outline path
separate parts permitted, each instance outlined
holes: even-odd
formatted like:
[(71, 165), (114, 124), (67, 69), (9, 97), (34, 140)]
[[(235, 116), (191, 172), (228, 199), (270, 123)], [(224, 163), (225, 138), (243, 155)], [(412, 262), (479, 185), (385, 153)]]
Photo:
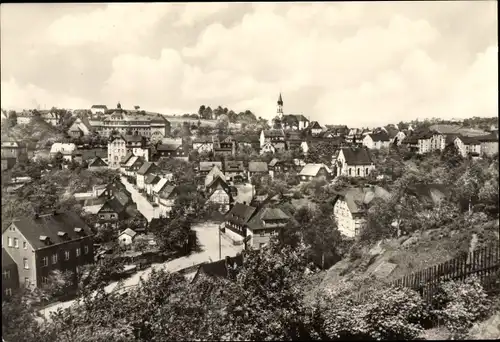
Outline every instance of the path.
[(128, 182), (126, 178), (122, 176), (121, 181), (125, 186), (127, 190), (131, 193), (132, 199), (137, 205), (137, 209), (145, 216), (149, 223), (153, 218), (159, 218), (159, 213), (151, 204), (132, 184)]
[[(154, 264), (150, 267), (142, 271), (136, 273), (123, 281), (123, 286), (127, 287), (139, 284), (140, 278), (147, 279), (153, 268), (157, 270), (160, 269), (168, 270), (170, 272), (176, 272), (188, 267), (201, 263), (219, 260), (219, 244), (218, 225), (214, 223), (207, 223), (198, 225), (192, 228), (197, 232), (198, 239), (203, 249), (201, 252), (196, 253), (160, 264)], [(235, 246), (226, 239), (221, 239), (221, 258), (228, 256), (232, 257), (239, 253), (243, 248), (243, 246)], [(68, 308), (75, 304), (76, 300), (56, 303), (38, 311), (49, 320), (50, 313), (55, 312), (60, 308), (63, 309)], [(105, 287), (105, 291), (109, 293), (117, 289), (118, 282), (114, 282)], [(195, 275), (190, 273), (188, 279)]]

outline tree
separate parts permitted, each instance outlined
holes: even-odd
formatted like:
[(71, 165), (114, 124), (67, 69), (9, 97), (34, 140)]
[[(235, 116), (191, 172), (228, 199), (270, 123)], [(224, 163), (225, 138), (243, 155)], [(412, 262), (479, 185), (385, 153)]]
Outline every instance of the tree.
[(218, 128), (219, 134), (223, 134), (227, 132), (229, 125), (229, 120), (227, 115), (223, 114), (218, 117), (216, 126), (217, 130)]
[(282, 121), (277, 115), (273, 120), (273, 129), (281, 129), (282, 127)]
[(13, 127), (17, 125), (17, 113), (15, 111), (11, 110), (8, 113), (8, 126), (9, 128)]
[(209, 119), (207, 120), (213, 119), (213, 114), (212, 110), (209, 105), (208, 107), (206, 107), (203, 113), (203, 116), (201, 116), (205, 119)]
[(151, 227), (151, 231), (154, 235), (160, 249), (165, 252), (185, 252), (187, 247), (191, 229), (191, 224), (189, 220), (184, 217), (177, 216), (171, 220), (164, 218), (160, 219), (157, 225)]

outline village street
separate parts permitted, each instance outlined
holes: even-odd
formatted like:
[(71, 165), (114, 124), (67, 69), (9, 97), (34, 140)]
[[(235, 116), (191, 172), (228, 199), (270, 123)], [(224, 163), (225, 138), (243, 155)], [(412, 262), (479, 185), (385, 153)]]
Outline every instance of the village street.
[[(191, 266), (205, 262), (209, 262), (219, 260), (219, 240), (218, 225), (214, 223), (203, 223), (192, 228), (198, 233), (196, 234), (201, 245), (202, 251), (183, 257), (160, 264), (154, 264), (150, 267), (144, 270), (138, 272), (123, 281), (123, 287), (131, 287), (139, 284), (140, 278), (147, 279), (153, 268), (157, 270), (162, 269), (172, 272), (176, 272)], [(221, 243), (221, 258), (228, 256), (232, 257), (239, 253), (243, 249), (243, 245), (235, 246), (225, 237), (220, 239)], [(55, 312), (60, 308), (62, 309), (67, 308), (75, 304), (75, 300), (64, 302), (59, 302), (51, 305), (39, 311), (43, 315), (48, 319), (50, 317), (50, 313)], [(119, 289), (117, 287), (120, 282), (113, 282), (104, 289), (109, 293)], [(194, 274), (190, 274), (186, 277), (191, 278)]]
[(137, 209), (145, 216), (149, 223), (154, 218), (159, 218), (159, 210), (155, 210), (155, 209), (152, 205), (132, 184), (128, 182), (126, 178), (122, 176), (121, 181), (125, 186), (127, 190), (131, 193), (132, 199), (137, 205)]

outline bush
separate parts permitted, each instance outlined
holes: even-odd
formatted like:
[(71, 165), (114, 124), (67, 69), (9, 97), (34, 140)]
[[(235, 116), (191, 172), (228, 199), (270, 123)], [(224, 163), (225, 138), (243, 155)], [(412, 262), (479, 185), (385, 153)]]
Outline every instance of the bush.
[(433, 297), (433, 308), (432, 315), (443, 321), (448, 330), (452, 333), (454, 338), (464, 338), (469, 330), (475, 322), (486, 317), (487, 314), (491, 312), (491, 302), (488, 298), (478, 278), (474, 276), (462, 283), (451, 281), (441, 284), (437, 292)]

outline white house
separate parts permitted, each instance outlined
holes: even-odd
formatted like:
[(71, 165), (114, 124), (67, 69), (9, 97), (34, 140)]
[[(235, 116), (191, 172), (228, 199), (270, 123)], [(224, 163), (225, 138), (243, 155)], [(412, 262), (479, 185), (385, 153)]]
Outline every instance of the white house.
[(367, 177), (371, 171), (375, 169), (375, 166), (372, 160), (370, 152), (365, 148), (342, 148), (338, 153), (335, 162), (337, 169), (337, 176), (358, 177)]
[(385, 200), (389, 199), (390, 195), (385, 189), (375, 186), (376, 187), (358, 188), (352, 188), (339, 192), (335, 198), (333, 204), (333, 215), (338, 227), (339, 231), (344, 235), (351, 238), (357, 237), (360, 233), (366, 222), (365, 217), (366, 211), (374, 198), (381, 198)]
[(389, 148), (390, 142), (390, 140), (389, 135), (384, 131), (380, 131), (382, 132), (374, 133), (370, 133), (365, 135), (362, 141), (363, 146), (365, 146), (370, 149), (374, 149)]
[(69, 161), (73, 160), (75, 154), (77, 149), (76, 145), (73, 143), (55, 143), (51, 146), (50, 155), (52, 157), (54, 157), (59, 152), (63, 155), (63, 159)]
[(315, 136), (319, 134), (323, 131), (323, 126), (322, 128), (318, 121), (312, 121), (309, 126), (309, 128), (311, 132), (311, 134)]
[(193, 139), (193, 141), (192, 146), (193, 150), (197, 151), (201, 154), (202, 153), (207, 153), (212, 152), (214, 148), (214, 144), (213, 137), (200, 137)]
[(329, 180), (332, 174), (332, 172), (326, 165), (321, 163), (319, 164), (314, 164), (310, 163), (305, 165), (302, 169), (299, 174), (300, 182), (306, 182), (314, 180), (319, 180), (323, 179), (325, 180)]
[(90, 109), (93, 115), (97, 114), (98, 113), (104, 114), (107, 110), (108, 109), (106, 105), (92, 105), (91, 109)]
[(459, 136), (455, 138), (454, 143), (457, 148), (462, 156), (464, 158), (470, 155), (473, 157), (479, 157), (481, 153), (481, 144), (479, 141), (472, 137), (463, 136)]
[(402, 141), (406, 138), (406, 135), (404, 131), (398, 131), (398, 132), (394, 138), (391, 142), (392, 144), (395, 140), (397, 145), (400, 145)]
[(217, 176), (211, 183), (207, 185), (207, 201), (219, 205), (219, 211), (224, 214), (229, 211), (231, 202), (232, 202), (232, 198), (231, 191), (229, 185), (225, 182), (224, 178)]
[(141, 190), (145, 189), (145, 178), (150, 174), (152, 174), (159, 171), (158, 167), (155, 163), (151, 162), (144, 162), (136, 174), (136, 184), (139, 190)]
[(219, 177), (224, 181), (226, 181), (226, 178), (224, 174), (219, 168), (217, 165), (214, 165), (209, 173), (206, 175), (205, 180), (205, 187), (212, 183), (215, 178)]
[(126, 246), (131, 245), (133, 241), (137, 234), (135, 231), (129, 228), (128, 228), (121, 232), (118, 237), (118, 241), (121, 246)]
[(274, 154), (276, 150), (272, 143), (270, 142), (266, 142), (262, 147), (261, 145), (260, 154), (264, 154), (269, 153)]

